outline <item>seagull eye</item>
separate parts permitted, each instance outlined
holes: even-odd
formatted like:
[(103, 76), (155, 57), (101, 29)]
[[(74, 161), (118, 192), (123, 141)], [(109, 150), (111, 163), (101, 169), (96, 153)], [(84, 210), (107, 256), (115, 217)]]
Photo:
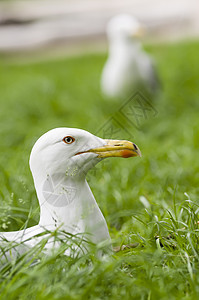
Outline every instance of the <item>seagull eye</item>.
[(76, 140), (74, 138), (70, 136), (67, 136), (63, 138), (63, 141), (67, 144), (71, 144)]

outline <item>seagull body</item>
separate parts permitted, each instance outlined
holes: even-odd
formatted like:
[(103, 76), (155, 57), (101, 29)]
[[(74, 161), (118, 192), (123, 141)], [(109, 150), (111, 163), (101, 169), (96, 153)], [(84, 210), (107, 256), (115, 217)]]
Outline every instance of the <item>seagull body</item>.
[[(38, 225), (19, 231), (0, 233), (1, 240), (12, 241), (26, 245), (30, 248), (43, 238), (38, 235), (45, 231), (52, 232), (58, 228), (74, 235), (80, 233), (88, 235), (89, 240), (96, 244), (106, 241), (110, 241), (109, 231), (104, 217), (98, 206), (94, 197), (86, 180), (86, 175), (88, 171), (104, 158), (109, 157), (127, 157), (140, 156), (140, 151), (136, 145), (128, 141), (109, 140), (105, 140), (95, 136), (90, 133), (80, 129), (66, 128), (57, 128), (47, 132), (39, 138), (33, 147), (30, 157), (30, 168), (32, 173), (40, 207), (40, 219)], [(52, 240), (48, 243), (47, 248), (52, 248)]]
[(143, 30), (140, 24), (136, 19), (129, 15), (117, 15), (109, 21), (107, 28), (107, 34), (109, 42), (109, 54), (108, 59), (102, 71), (101, 84), (102, 92), (108, 97), (119, 97), (119, 98), (127, 96), (141, 86), (143, 86), (147, 91), (154, 92), (158, 86), (158, 79), (153, 64), (152, 60), (148, 54), (143, 50), (138, 38), (141, 34)]

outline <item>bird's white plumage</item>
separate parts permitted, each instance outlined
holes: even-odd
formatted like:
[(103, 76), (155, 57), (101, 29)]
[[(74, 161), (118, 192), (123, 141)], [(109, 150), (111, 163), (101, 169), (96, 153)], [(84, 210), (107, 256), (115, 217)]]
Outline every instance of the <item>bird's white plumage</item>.
[[(22, 242), (28, 246), (32, 246), (39, 241), (42, 237), (33, 239), (30, 238), (39, 234), (46, 230), (52, 231), (59, 227), (60, 229), (73, 234), (82, 233), (88, 233), (88, 238), (95, 243), (103, 241), (109, 241), (110, 238), (106, 222), (85, 179), (87, 171), (100, 161), (95, 153), (87, 153), (79, 155), (75, 155), (76, 153), (86, 151), (90, 149), (105, 145), (105, 141), (83, 130), (68, 128), (58, 128), (50, 131), (40, 137), (33, 147), (30, 157), (30, 168), (32, 173), (40, 207), (40, 220), (38, 225), (24, 230), (12, 232), (6, 232), (0, 233), (1, 240), (14, 241), (19, 243)], [(65, 136), (74, 136), (75, 142), (71, 144), (67, 144), (62, 141)]]
[(109, 55), (102, 72), (101, 85), (102, 92), (109, 97), (125, 97), (134, 91), (141, 85), (151, 92), (154, 92), (158, 85), (157, 76), (151, 59), (147, 53), (142, 50), (141, 44), (138, 38), (142, 29), (141, 24), (133, 17), (127, 14), (124, 14), (113, 17), (109, 22), (107, 28), (107, 33), (109, 44)]
[(90, 133), (83, 130), (70, 128), (56, 128), (46, 133), (39, 138), (32, 149), (29, 162), (40, 207), (40, 217), (39, 224), (33, 227), (18, 231), (0, 233), (0, 239), (20, 243), (28, 247), (32, 247), (43, 239), (45, 235), (50, 236), (45, 248), (53, 248), (52, 246), (56, 244), (52, 233), (58, 229), (73, 235), (82, 233), (84, 237), (96, 244), (103, 242), (110, 243), (110, 238), (106, 222), (98, 206), (86, 180), (86, 175), (89, 169), (93, 167), (102, 159), (108, 157), (127, 157), (140, 156), (141, 152), (137, 146), (130, 141), (105, 140), (95, 136)]

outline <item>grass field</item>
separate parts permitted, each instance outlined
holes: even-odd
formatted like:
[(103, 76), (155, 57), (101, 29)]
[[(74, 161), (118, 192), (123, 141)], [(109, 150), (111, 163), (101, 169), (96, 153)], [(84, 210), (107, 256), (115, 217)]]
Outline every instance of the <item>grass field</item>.
[(0, 56), (0, 134), (1, 138), (0, 149), (0, 231), (17, 230), (21, 228), (28, 218), (28, 227), (37, 224), (39, 217), (38, 204), (28, 163), (29, 156), (32, 146), (39, 136), (50, 129), (61, 126), (82, 128), (93, 133), (99, 132), (112, 117), (123, 124), (124, 128), (118, 132), (118, 138), (123, 138), (127, 131), (132, 135), (132, 140), (141, 148), (143, 158), (127, 159), (112, 158), (98, 165), (95, 171), (88, 174), (88, 180), (97, 201), (107, 221), (113, 242), (117, 245), (139, 243), (137, 247), (120, 252), (101, 260), (95, 256), (95, 250), (80, 257), (67, 257), (63, 254), (66, 246), (65, 242), (50, 257), (42, 253), (44, 244), (40, 244), (33, 250), (0, 266), (0, 299), (123, 299), (195, 299), (199, 298), (199, 161), (198, 157), (199, 145), (199, 81), (198, 77), (199, 63), (198, 57), (199, 49), (199, 42), (182, 42), (177, 44), (149, 46), (147, 48), (156, 61), (163, 87), (156, 99), (149, 99), (157, 115), (142, 118), (139, 129), (121, 118), (120, 108), (127, 101), (110, 101), (101, 95), (99, 87), (100, 74), (106, 56), (102, 54), (93, 54), (28, 63), (12, 62)]

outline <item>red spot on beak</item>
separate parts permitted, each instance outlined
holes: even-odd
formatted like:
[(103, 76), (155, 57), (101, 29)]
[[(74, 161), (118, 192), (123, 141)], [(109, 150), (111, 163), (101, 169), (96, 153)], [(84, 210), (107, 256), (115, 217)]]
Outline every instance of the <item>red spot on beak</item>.
[(122, 150), (121, 152), (121, 156), (124, 158), (128, 158), (136, 155), (130, 150)]

